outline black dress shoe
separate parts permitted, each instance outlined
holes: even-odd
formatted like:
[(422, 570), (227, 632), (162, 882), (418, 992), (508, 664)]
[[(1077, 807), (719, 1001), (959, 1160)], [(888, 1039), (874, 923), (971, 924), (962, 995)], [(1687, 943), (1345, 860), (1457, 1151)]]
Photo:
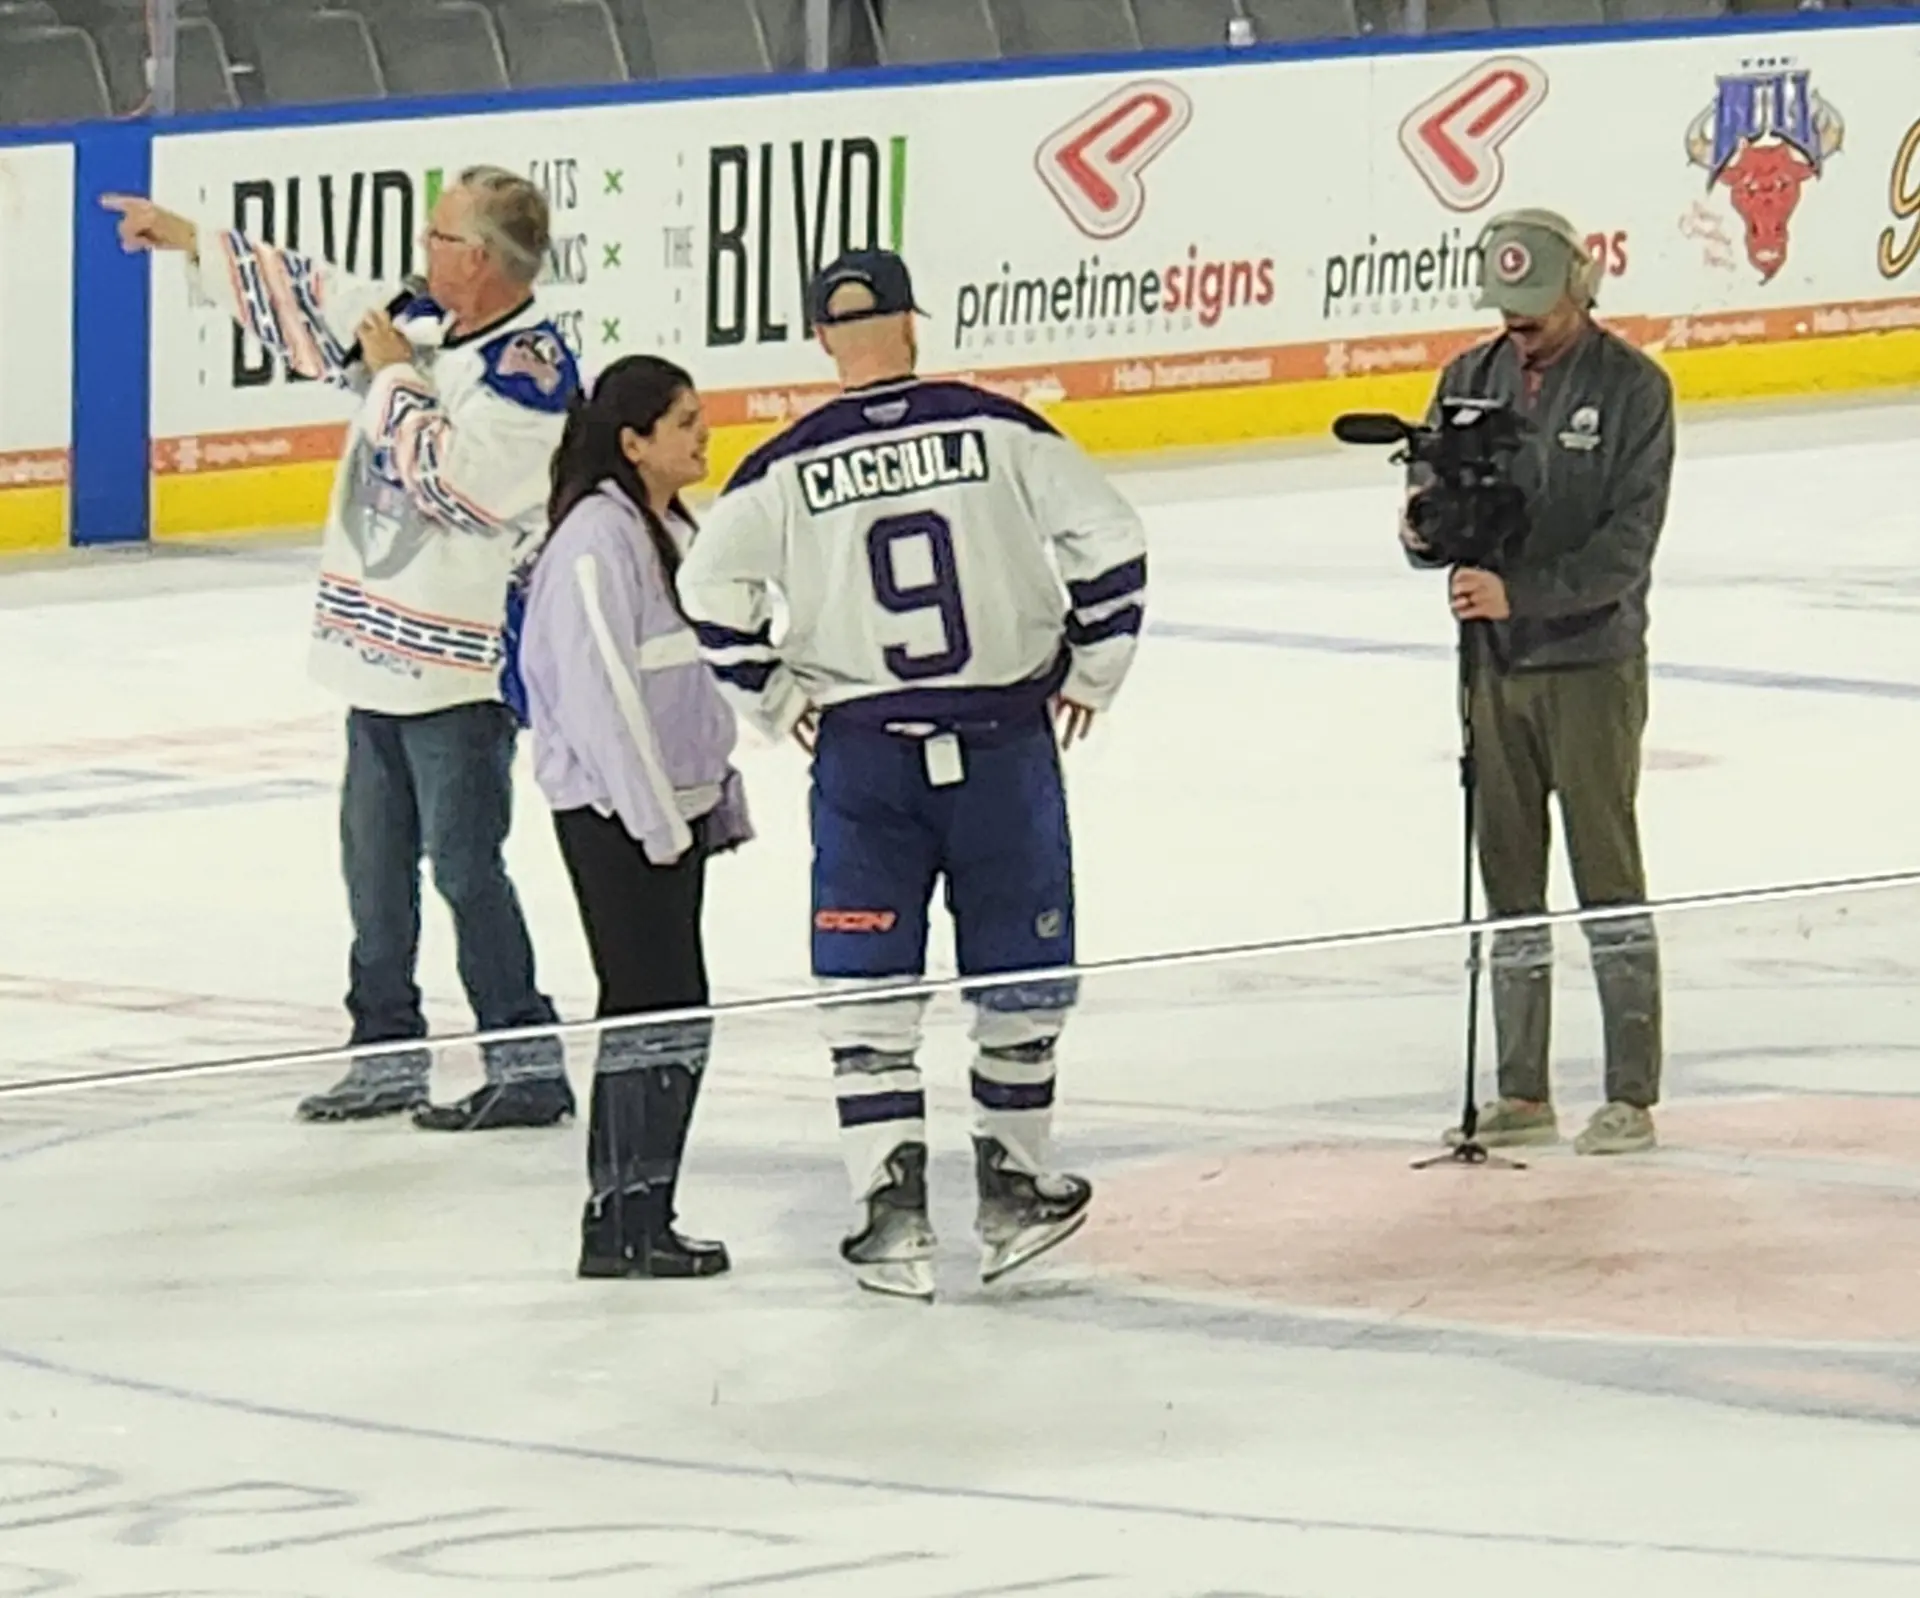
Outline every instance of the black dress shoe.
[(514, 1128), (546, 1128), (573, 1118), (577, 1107), (567, 1080), (557, 1077), (488, 1084), (456, 1103), (438, 1106), (426, 1105), (414, 1111), (414, 1125), (424, 1131), (467, 1132)]

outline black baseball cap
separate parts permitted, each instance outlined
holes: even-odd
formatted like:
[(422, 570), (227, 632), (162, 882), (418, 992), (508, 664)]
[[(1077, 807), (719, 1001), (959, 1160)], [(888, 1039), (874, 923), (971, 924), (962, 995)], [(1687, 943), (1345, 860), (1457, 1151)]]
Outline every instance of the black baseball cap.
[[(884, 316), (924, 313), (916, 303), (911, 276), (904, 259), (890, 250), (850, 251), (824, 268), (814, 280), (809, 293), (809, 318), (815, 326), (836, 326)], [(847, 285), (863, 286), (872, 294), (872, 305), (831, 315), (829, 305), (836, 292)]]

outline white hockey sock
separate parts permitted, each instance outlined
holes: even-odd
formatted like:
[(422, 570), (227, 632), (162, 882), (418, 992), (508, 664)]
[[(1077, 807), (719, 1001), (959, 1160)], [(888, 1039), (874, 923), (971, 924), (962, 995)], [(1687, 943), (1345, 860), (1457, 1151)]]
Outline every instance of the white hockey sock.
[(981, 1049), (975, 1063), (971, 1082), (977, 1134), (998, 1140), (1006, 1149), (1012, 1165), (1032, 1176), (1046, 1174), (1052, 1154), (1051, 1132), (1056, 1072), (1054, 1040), (1048, 1039), (1020, 1045)]
[(926, 1109), (921, 1075), (912, 1053), (887, 1052), (868, 1048), (834, 1049), (835, 1081), (843, 1152), (855, 1203), (863, 1202), (884, 1183), (888, 1158), (901, 1144), (926, 1142)]

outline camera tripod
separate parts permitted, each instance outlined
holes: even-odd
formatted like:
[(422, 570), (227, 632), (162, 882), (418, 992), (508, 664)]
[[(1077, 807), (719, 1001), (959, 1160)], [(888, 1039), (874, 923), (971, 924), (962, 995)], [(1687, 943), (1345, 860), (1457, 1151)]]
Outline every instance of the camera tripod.
[(1413, 1162), (1416, 1171), (1448, 1165), (1485, 1165), (1517, 1170), (1526, 1168), (1523, 1163), (1491, 1154), (1476, 1138), (1478, 1122), (1477, 1075), (1481, 975), (1483, 971), (1484, 934), (1474, 917), (1475, 829), (1477, 774), (1472, 715), (1473, 674), (1477, 644), (1489, 625), (1484, 621), (1461, 621), (1457, 624), (1458, 708), (1461, 732), (1460, 779), (1463, 803), (1462, 898), (1462, 925), (1468, 935), (1468, 974), (1465, 1034), (1465, 1089), (1460, 1142), (1443, 1154)]

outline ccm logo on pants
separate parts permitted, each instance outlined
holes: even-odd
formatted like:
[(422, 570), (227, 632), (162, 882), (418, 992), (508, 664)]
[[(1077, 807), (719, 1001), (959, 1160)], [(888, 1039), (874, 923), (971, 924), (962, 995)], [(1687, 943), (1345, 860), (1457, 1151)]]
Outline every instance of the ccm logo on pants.
[(892, 911), (858, 910), (820, 910), (815, 917), (815, 930), (823, 932), (859, 933), (883, 933), (891, 931), (897, 923), (897, 914)]

